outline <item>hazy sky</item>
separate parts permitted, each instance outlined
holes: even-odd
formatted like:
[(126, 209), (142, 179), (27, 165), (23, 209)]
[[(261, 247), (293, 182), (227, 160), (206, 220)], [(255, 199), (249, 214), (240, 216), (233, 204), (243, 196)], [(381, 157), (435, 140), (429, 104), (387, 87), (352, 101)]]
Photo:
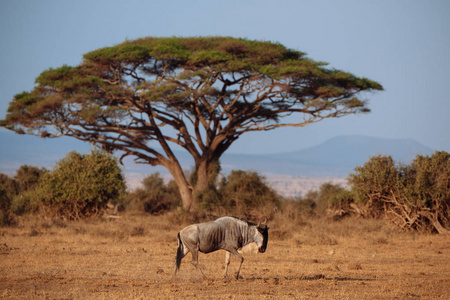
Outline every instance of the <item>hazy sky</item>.
[(333, 67), (378, 81), (384, 86), (385, 91), (367, 95), (372, 113), (327, 120), (305, 128), (287, 129), (245, 135), (230, 148), (229, 153), (270, 153), (296, 150), (316, 145), (332, 137), (340, 135), (364, 135), (389, 138), (411, 138), (431, 148), (450, 152), (450, 100), (446, 87), (450, 87), (450, 0), (367, 1), (363, 0), (346, 1), (252, 0), (221, 1), (217, 0), (144, 1), (88, 0), (0, 0), (0, 119), (4, 118), (8, 104), (16, 93), (33, 88), (35, 78), (43, 71), (51, 67), (59, 67), (64, 64), (75, 65), (81, 62), (83, 54), (95, 49), (120, 43), (127, 39), (149, 36), (229, 36), (280, 42), (287, 47), (306, 52), (311, 59), (327, 62)]

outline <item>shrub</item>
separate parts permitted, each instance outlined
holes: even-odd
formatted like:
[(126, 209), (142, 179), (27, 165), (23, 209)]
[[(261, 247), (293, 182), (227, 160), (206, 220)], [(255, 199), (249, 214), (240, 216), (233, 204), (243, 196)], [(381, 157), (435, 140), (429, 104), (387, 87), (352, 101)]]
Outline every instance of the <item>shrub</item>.
[(44, 174), (39, 182), (39, 186), (36, 191), (36, 195), (42, 203), (44, 208), (49, 212), (54, 213), (69, 219), (78, 219), (93, 216), (97, 216), (102, 213), (108, 201), (116, 202), (122, 194), (125, 188), (125, 184), (122, 172), (118, 165), (117, 159), (111, 155), (99, 150), (92, 150), (90, 154), (85, 155), (74, 152), (70, 152), (66, 157), (58, 162), (52, 171)]
[(44, 168), (39, 168), (34, 166), (22, 165), (17, 171), (14, 177), (15, 182), (17, 187), (17, 192), (12, 199), (11, 204), (11, 208), (13, 213), (19, 215), (30, 212), (35, 212), (39, 205), (39, 200), (36, 194), (36, 189), (39, 183), (40, 178), (46, 173), (49, 172)]
[(346, 189), (338, 184), (334, 184), (330, 182), (325, 182), (320, 186), (318, 190), (312, 190), (307, 193), (304, 198), (298, 201), (298, 207), (306, 215), (323, 217), (321, 216), (327, 216), (335, 218), (340, 218), (349, 215), (353, 212), (353, 208), (351, 206), (354, 200), (350, 192)]
[(280, 196), (266, 184), (265, 179), (256, 172), (236, 170), (233, 170), (226, 179), (225, 177), (220, 184), (221, 204), (227, 209), (235, 214), (249, 218), (254, 217), (252, 214), (257, 215), (262, 215), (269, 217), (275, 209), (280, 207), (281, 203)]
[(401, 226), (417, 230), (429, 231), (450, 234), (450, 154), (443, 151), (437, 151), (430, 156), (424, 156), (418, 155), (410, 165), (403, 168), (403, 187), (394, 191), (389, 199), (388, 197), (391, 218)]
[(40, 201), (39, 197), (36, 193), (35, 189), (31, 190), (23, 191), (21, 193), (13, 197), (11, 204), (11, 209), (13, 213), (17, 215), (21, 215), (27, 213), (32, 213), (37, 211), (41, 202)]
[(14, 179), (9, 177), (6, 175), (2, 173), (0, 173), (0, 186), (3, 191), (4, 194), (9, 198), (11, 198), (19, 193), (19, 187), (17, 183)]
[(0, 226), (6, 226), (11, 225), (13, 221), (13, 217), (11, 211), (11, 201), (7, 194), (5, 187), (2, 185), (0, 185)]
[(286, 200), (285, 203), (288, 204), (284, 206), (293, 208), (297, 211), (295, 212), (291, 212), (291, 214), (295, 214), (299, 217), (313, 217), (318, 215), (317, 212), (317, 203), (315, 199), (317, 199), (315, 197), (317, 193), (317, 191), (309, 191), (305, 196), (304, 198), (296, 200)]
[(362, 166), (355, 168), (355, 173), (349, 175), (347, 179), (349, 183), (354, 198), (357, 203), (364, 207), (364, 211), (372, 217), (379, 217), (383, 216), (383, 199), (390, 196), (392, 191), (401, 185), (400, 173), (397, 168), (391, 156), (384, 156), (380, 155), (378, 156), (372, 157)]
[(0, 202), (1, 219), (5, 220), (9, 218), (12, 214), (22, 214), (26, 212), (34, 211), (36, 206), (36, 199), (34, 191), (38, 183), (40, 178), (46, 171), (44, 168), (40, 169), (34, 166), (22, 165), (17, 171), (15, 176), (11, 178), (4, 174), (0, 174), (0, 192), (1, 204)]
[[(209, 176), (208, 181), (205, 188), (201, 190), (194, 193), (195, 201), (200, 209), (204, 210), (209, 211), (221, 205), (221, 196), (217, 188), (218, 179), (221, 169), (220, 162), (216, 160), (211, 162), (209, 168)], [(195, 169), (190, 177), (190, 182), (193, 187), (197, 184), (197, 172)]]
[(367, 211), (373, 216), (385, 216), (393, 223), (401, 228), (421, 231), (445, 233), (450, 234), (450, 154), (443, 152), (435, 152), (431, 157), (418, 155), (409, 165), (401, 165), (395, 166), (391, 157), (378, 156), (371, 158), (364, 166), (355, 168), (356, 173), (350, 175), (348, 180), (352, 188), (352, 192), (359, 201), (366, 206)]
[(409, 168), (406, 169), (405, 175), (409, 188), (409, 193), (414, 195), (417, 204), (423, 205), (429, 208), (432, 207), (447, 207), (450, 199), (450, 154), (442, 151), (443, 152), (435, 152), (431, 157), (418, 155)]
[(339, 185), (338, 184), (334, 184), (330, 182), (326, 182), (321, 185), (319, 189), (316, 201), (317, 205), (317, 212), (319, 215), (323, 215), (331, 210), (333, 211), (340, 210), (338, 211), (344, 210), (347, 212), (349, 211), (345, 208), (349, 205), (348, 201), (347, 190)]
[(0, 226), (8, 226), (14, 224), (14, 219), (12, 209), (12, 202), (13, 198), (17, 195), (18, 191), (18, 186), (15, 180), (8, 177), (7, 175), (0, 173)]
[(34, 189), (37, 185), (41, 176), (45, 173), (48, 172), (45, 168), (39, 168), (34, 166), (22, 165), (17, 171), (15, 176), (14, 177), (15, 181), (17, 182), (19, 189), (20, 193), (21, 192)]
[(138, 188), (134, 191), (129, 193), (126, 200), (126, 205), (130, 210), (144, 211), (155, 215), (164, 213), (172, 209), (181, 203), (181, 198), (179, 194), (177, 186), (175, 182), (171, 181), (166, 185), (159, 172), (157, 172), (144, 178), (142, 182), (142, 188)]
[(202, 190), (202, 191), (195, 193), (196, 201), (200, 209), (208, 211), (212, 210), (222, 205), (222, 202), (221, 197), (217, 189), (213, 186), (209, 185), (209, 186)]

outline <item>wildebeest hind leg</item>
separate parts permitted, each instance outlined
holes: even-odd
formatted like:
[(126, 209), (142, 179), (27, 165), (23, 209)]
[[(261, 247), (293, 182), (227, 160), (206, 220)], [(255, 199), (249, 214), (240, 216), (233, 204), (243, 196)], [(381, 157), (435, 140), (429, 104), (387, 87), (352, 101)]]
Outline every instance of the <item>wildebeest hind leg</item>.
[(194, 265), (196, 269), (200, 271), (200, 272), (203, 276), (205, 279), (206, 277), (202, 271), (199, 267), (198, 260), (198, 248), (196, 249), (191, 250), (192, 256), (192, 264)]
[(174, 277), (179, 270), (181, 263), (181, 261), (190, 251), (187, 246), (186, 248), (181, 240), (180, 235), (178, 235), (178, 239), (179, 239), (177, 252), (175, 262), (175, 266)]
[(228, 251), (226, 251), (225, 262), (225, 269), (224, 278), (228, 277), (227, 276), (227, 273), (228, 267), (230, 263), (230, 261), (231, 253)]

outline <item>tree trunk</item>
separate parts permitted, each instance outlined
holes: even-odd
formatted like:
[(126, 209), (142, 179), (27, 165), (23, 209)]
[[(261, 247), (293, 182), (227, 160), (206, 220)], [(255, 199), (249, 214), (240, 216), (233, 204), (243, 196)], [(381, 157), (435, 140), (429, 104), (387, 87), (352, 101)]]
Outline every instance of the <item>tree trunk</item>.
[(220, 166), (218, 162), (214, 161), (210, 162), (206, 160), (201, 161), (196, 163), (195, 178), (194, 182), (192, 187), (186, 178), (184, 173), (179, 165), (180, 164), (174, 164), (173, 168), (168, 168), (174, 179), (179, 189), (181, 195), (183, 208), (187, 213), (192, 209), (196, 209), (196, 205), (195, 200), (197, 195), (209, 187), (210, 182), (213, 178), (215, 180), (217, 175), (219, 174)]
[(432, 221), (432, 223), (435, 229), (436, 229), (439, 234), (446, 235), (450, 235), (450, 230), (447, 229), (443, 227), (437, 218), (434, 218)]
[(180, 166), (179, 165), (172, 168), (168, 168), (174, 179), (178, 187), (181, 197), (183, 209), (187, 212), (189, 212), (193, 206), (194, 202), (193, 189), (189, 184)]
[(194, 193), (196, 194), (201, 192), (207, 188), (209, 183), (209, 174), (208, 170), (209, 166), (206, 161), (202, 161), (197, 165), (196, 170), (196, 180), (194, 188)]
[(191, 187), (187, 184), (178, 184), (179, 189), (182, 201), (183, 209), (187, 212), (189, 212), (193, 206), (194, 200), (193, 191)]
[(431, 213), (427, 216), (433, 226), (439, 234), (446, 235), (450, 235), (450, 230), (449, 230), (442, 225), (439, 221), (438, 217), (438, 213), (437, 211), (433, 214), (431, 214)]
[(220, 164), (218, 159), (208, 160), (204, 159), (206, 160), (202, 160), (196, 164), (195, 182), (194, 187), (194, 196), (197, 195), (206, 189), (213, 188), (217, 182), (217, 179), (221, 169)]

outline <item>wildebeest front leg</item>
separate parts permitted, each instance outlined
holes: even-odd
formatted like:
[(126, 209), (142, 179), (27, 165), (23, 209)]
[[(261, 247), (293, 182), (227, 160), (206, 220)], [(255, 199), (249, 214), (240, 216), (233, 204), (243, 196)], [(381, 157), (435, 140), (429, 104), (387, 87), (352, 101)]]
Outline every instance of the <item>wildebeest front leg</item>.
[(239, 267), (237, 271), (236, 278), (237, 279), (239, 279), (239, 275), (241, 267), (243, 263), (244, 259), (242, 256), (242, 255), (239, 254), (236, 249), (231, 249), (230, 252), (236, 256), (240, 261)]
[(225, 271), (224, 275), (225, 279), (227, 277), (227, 273), (228, 267), (230, 263), (230, 261), (231, 253), (228, 251), (226, 251), (225, 260)]

